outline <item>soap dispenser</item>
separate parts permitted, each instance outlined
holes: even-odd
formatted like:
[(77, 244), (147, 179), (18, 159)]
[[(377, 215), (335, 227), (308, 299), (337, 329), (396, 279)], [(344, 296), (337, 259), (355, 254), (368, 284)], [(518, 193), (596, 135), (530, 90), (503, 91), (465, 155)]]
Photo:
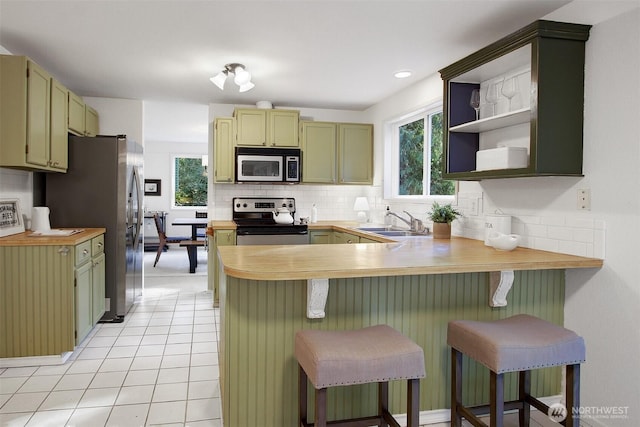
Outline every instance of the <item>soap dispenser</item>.
[(312, 206), (310, 222), (312, 223), (316, 223), (317, 221), (317, 211), (316, 204), (313, 204)]
[(390, 208), (387, 204), (384, 218), (384, 222), (385, 226), (390, 226), (391, 224), (392, 219), (390, 213)]

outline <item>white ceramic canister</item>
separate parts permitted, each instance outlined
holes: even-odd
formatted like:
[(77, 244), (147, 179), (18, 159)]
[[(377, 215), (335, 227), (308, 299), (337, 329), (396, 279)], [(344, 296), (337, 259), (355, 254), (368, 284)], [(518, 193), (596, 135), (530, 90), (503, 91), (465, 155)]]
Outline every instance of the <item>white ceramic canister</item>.
[(495, 214), (485, 215), (485, 235), (484, 244), (488, 246), (492, 246), (489, 243), (489, 236), (492, 231), (496, 231), (500, 233), (508, 235), (511, 234), (511, 221), (512, 217), (509, 215)]
[(31, 230), (35, 232), (45, 232), (51, 230), (50, 225), (49, 215), (50, 211), (48, 207), (32, 207)]

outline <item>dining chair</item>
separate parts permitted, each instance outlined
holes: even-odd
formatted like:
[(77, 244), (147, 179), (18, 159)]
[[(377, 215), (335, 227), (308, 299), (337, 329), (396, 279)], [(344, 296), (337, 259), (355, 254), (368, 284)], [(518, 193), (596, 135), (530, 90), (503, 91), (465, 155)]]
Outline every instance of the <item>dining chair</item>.
[(159, 242), (158, 246), (157, 253), (153, 267), (155, 267), (159, 260), (159, 259), (167, 244), (179, 243), (186, 239), (183, 237), (167, 237), (165, 232), (162, 230), (162, 226), (161, 221), (158, 215), (154, 213), (154, 220), (159, 238)]

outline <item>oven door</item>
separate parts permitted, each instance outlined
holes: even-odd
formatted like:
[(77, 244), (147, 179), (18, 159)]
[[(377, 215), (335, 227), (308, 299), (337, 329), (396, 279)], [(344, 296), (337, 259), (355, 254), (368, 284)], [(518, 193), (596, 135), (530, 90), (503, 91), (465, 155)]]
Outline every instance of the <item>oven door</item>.
[(283, 163), (283, 156), (259, 155), (250, 155), (238, 154), (236, 157), (236, 182), (281, 182), (284, 180)]

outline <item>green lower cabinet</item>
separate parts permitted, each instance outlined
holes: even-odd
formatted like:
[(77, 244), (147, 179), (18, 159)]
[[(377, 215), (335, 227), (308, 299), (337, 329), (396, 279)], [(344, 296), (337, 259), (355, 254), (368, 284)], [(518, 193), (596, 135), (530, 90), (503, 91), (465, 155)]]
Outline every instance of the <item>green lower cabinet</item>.
[(86, 337), (93, 327), (92, 306), (93, 308), (92, 295), (92, 264), (89, 262), (84, 264), (80, 267), (75, 269), (75, 318), (76, 336), (75, 340), (77, 345)]
[(313, 230), (309, 232), (309, 236), (310, 244), (332, 244), (332, 236), (333, 232), (329, 230)]
[(223, 229), (214, 231), (214, 237), (209, 236), (209, 247), (212, 248), (209, 252), (208, 257), (208, 265), (213, 266), (213, 271), (209, 271), (208, 287), (213, 293), (214, 306), (217, 306), (219, 299), (219, 276), (220, 266), (217, 253), (218, 246), (225, 246), (236, 245), (236, 235), (235, 230), (226, 230)]
[[(294, 353), (295, 332), (302, 329), (333, 330), (350, 330), (378, 324), (386, 324), (400, 331), (423, 348), (425, 356), (426, 377), (420, 381), (420, 411), (443, 410), (450, 407), (450, 348), (446, 345), (447, 322), (458, 319), (479, 320), (497, 320), (521, 313), (533, 315), (559, 325), (564, 323), (564, 270), (544, 270), (540, 271), (516, 271), (514, 285), (507, 297), (507, 307), (493, 308), (488, 305), (490, 288), (489, 273), (469, 273), (330, 279), (324, 319), (310, 319), (306, 318), (307, 280), (257, 281), (226, 277), (221, 283), (221, 316), (220, 369), (224, 425), (236, 426), (297, 427), (297, 387), (298, 369)], [(330, 388), (327, 393), (328, 419), (362, 417), (376, 413), (377, 389), (375, 383), (360, 386)], [(466, 358), (464, 366), (464, 401), (469, 405), (488, 403), (490, 385), (488, 369)], [(560, 367), (532, 370), (531, 386), (533, 396), (552, 396), (560, 393), (562, 374)], [(406, 413), (406, 382), (392, 381), (389, 388), (389, 409), (394, 414)], [(518, 393), (517, 374), (509, 373), (505, 375), (504, 393), (507, 400), (513, 399)], [(313, 420), (313, 404), (309, 403), (309, 418)]]
[(101, 319), (105, 312), (105, 256), (103, 253), (92, 259), (92, 317), (94, 325)]
[(74, 245), (0, 246), (0, 263), (2, 270), (0, 277), (0, 323), (2, 327), (0, 337), (0, 358), (47, 356), (57, 356), (70, 351), (86, 337), (104, 313), (105, 289), (104, 235)]
[(332, 243), (337, 244), (347, 244), (360, 243), (360, 237), (349, 233), (338, 231), (334, 231), (333, 236)]

